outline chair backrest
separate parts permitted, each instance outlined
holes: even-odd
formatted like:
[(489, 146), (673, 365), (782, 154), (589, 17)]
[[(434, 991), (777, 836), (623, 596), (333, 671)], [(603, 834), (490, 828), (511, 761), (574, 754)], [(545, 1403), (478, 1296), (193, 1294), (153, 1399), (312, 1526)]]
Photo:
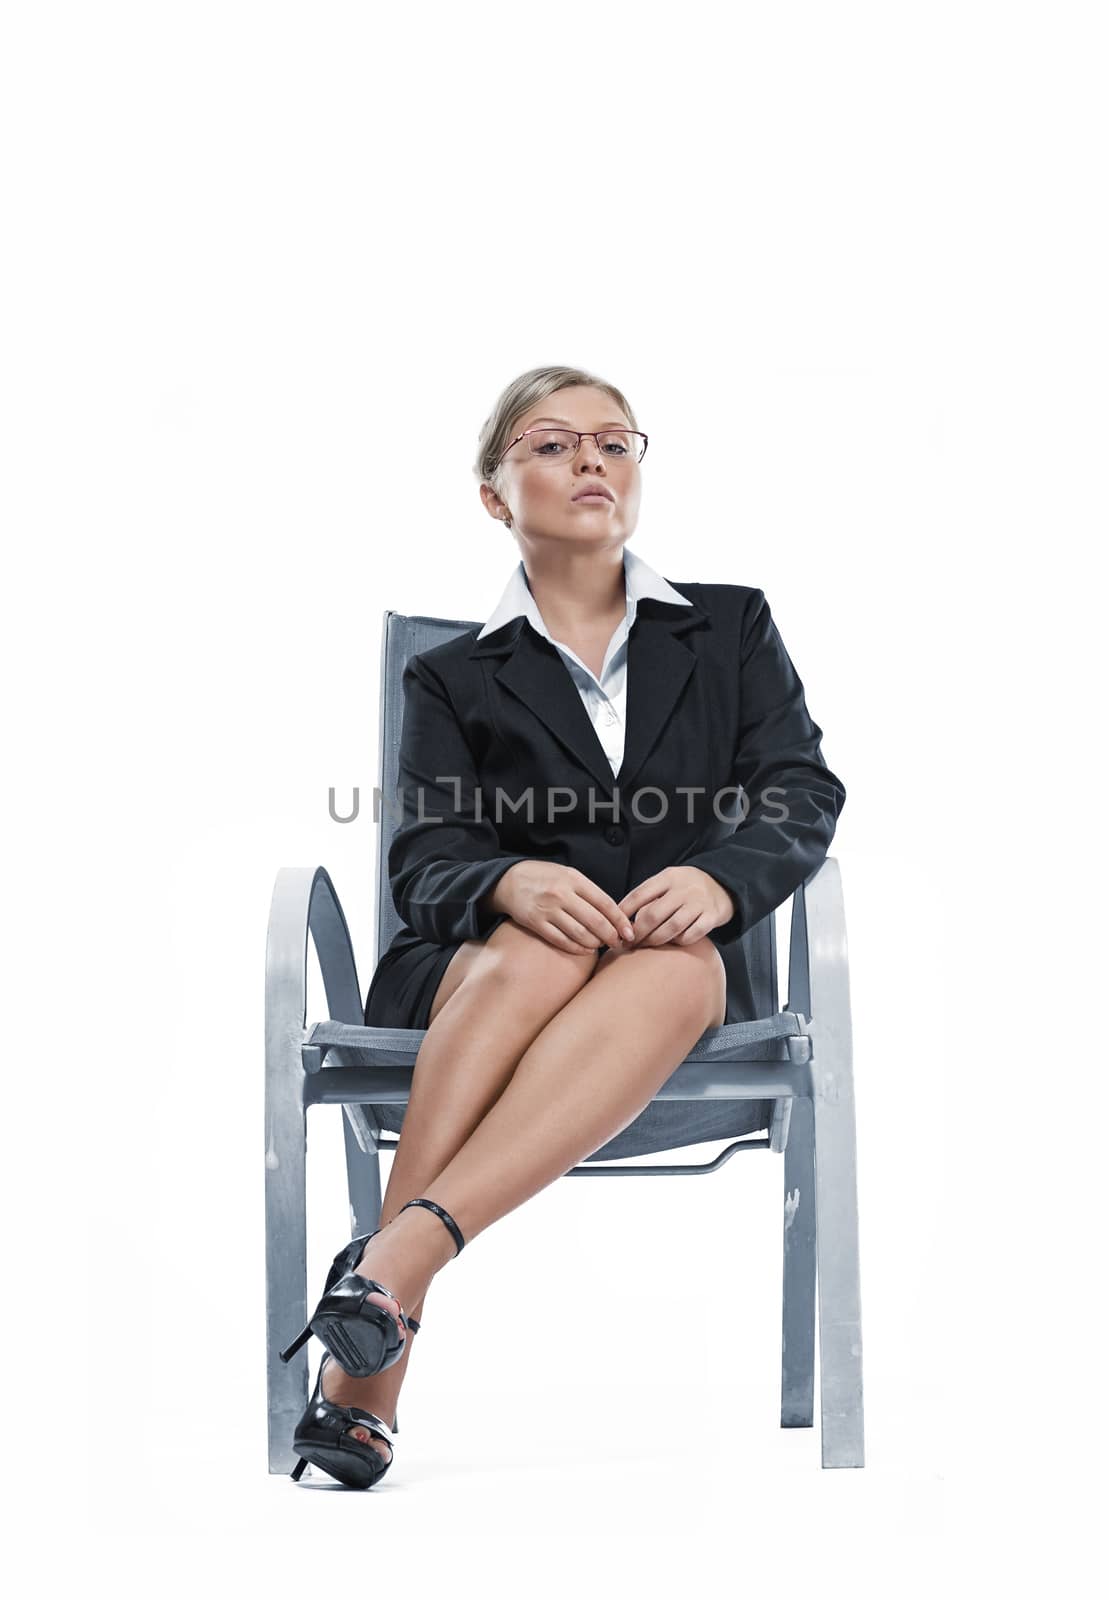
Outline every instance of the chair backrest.
[[(395, 803), (398, 780), (399, 753), (403, 719), (403, 672), (409, 658), (477, 627), (480, 623), (421, 616), (407, 616), (387, 610), (383, 618), (379, 735), (379, 784), (381, 807), (375, 868), (376, 964), (402, 924), (394, 906), (388, 874), (388, 851), (399, 820)], [(757, 1017), (770, 1017), (778, 1012), (777, 962), (774, 915), (767, 916), (741, 938), (749, 970)]]
[(481, 624), (422, 616), (406, 616), (386, 609), (383, 616), (380, 693), (378, 782), (381, 799), (380, 823), (375, 864), (376, 965), (402, 924), (393, 902), (387, 864), (389, 848), (400, 819), (396, 802), (400, 747), (403, 719), (403, 672), (410, 657), (443, 643)]

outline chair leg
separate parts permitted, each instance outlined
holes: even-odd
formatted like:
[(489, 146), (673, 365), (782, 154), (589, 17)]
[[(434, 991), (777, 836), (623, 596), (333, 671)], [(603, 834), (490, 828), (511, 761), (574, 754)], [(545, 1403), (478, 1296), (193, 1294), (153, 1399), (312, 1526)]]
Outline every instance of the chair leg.
[(344, 1130), (350, 1218), (350, 1237), (354, 1238), (371, 1232), (381, 1224), (382, 1194), (379, 1151), (372, 1145), (372, 1127), (365, 1109), (362, 1105), (344, 1106)]
[(289, 1040), (276, 1040), (267, 1029), (265, 1105), (266, 1337), (269, 1473), (289, 1473), (298, 1461), (291, 1444), (294, 1428), (308, 1401), (308, 1356), (304, 1347), (285, 1365), (278, 1354), (307, 1319), (306, 1288), (306, 1112), (302, 1097), (303, 1071), (298, 1047)]
[(784, 1155), (783, 1279), (781, 1427), (812, 1427), (814, 1411), (816, 1276), (816, 1218), (813, 1137), (814, 1118), (812, 1099), (794, 1096), (791, 1105), (788, 1139)]
[[(344, 1106), (345, 1143), (351, 1232), (351, 1238), (373, 1231), (381, 1224), (382, 1194), (379, 1151), (372, 1144), (373, 1132), (368, 1111), (361, 1105)], [(399, 1433), (398, 1414), (394, 1412), (393, 1433)]]
[(864, 1457), (861, 1302), (859, 1261), (855, 1114), (849, 1039), (832, 1029), (814, 1032), (812, 1061), (816, 1216), (821, 1390), (822, 1467), (863, 1467)]

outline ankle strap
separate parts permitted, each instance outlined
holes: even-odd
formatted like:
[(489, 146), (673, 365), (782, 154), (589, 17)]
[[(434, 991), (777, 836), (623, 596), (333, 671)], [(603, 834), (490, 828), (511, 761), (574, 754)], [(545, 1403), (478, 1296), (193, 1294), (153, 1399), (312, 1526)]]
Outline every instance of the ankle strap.
[(453, 1236), (457, 1247), (455, 1253), (456, 1258), (464, 1247), (465, 1243), (462, 1233), (454, 1219), (445, 1209), (435, 1202), (427, 1198), (413, 1198), (399, 1209), (405, 1209), (409, 1206), (417, 1205), (430, 1209), (440, 1217)]

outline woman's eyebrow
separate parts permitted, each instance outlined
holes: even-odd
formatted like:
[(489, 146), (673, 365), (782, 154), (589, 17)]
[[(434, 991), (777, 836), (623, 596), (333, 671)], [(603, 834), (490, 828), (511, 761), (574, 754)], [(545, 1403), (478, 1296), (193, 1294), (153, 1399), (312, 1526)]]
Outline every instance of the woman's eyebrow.
[[(569, 428), (574, 427), (566, 419), (549, 417), (534, 418), (529, 426), (539, 422), (553, 422)], [(626, 430), (628, 426), (626, 422), (609, 422), (601, 425), (601, 429), (612, 428)]]

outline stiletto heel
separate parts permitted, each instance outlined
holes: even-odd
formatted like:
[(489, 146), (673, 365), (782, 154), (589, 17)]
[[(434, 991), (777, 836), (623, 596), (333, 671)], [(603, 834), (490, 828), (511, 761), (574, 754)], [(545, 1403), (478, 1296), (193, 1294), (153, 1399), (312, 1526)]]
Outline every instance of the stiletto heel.
[(279, 1360), (287, 1363), (296, 1352), (306, 1343), (312, 1332), (311, 1322), (309, 1323), (293, 1342), (283, 1351), (279, 1353)]

